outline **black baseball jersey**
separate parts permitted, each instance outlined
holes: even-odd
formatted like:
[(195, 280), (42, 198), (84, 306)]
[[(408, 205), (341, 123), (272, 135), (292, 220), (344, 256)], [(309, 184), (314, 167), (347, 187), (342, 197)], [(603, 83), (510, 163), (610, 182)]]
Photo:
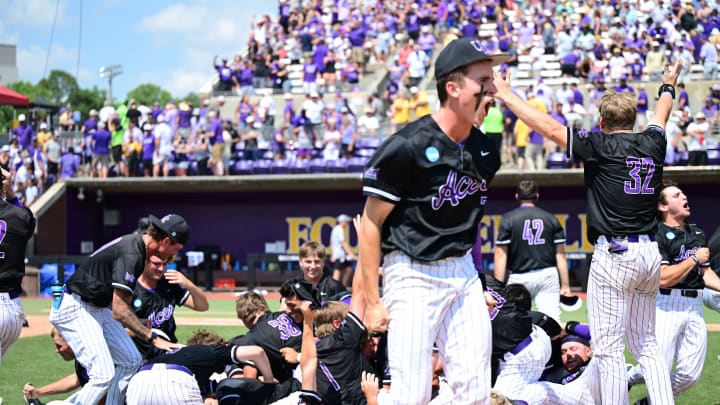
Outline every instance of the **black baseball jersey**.
[(315, 287), (319, 292), (321, 301), (325, 302), (336, 296), (340, 295), (342, 293), (347, 291), (346, 287), (341, 283), (332, 278), (324, 274), (319, 283)]
[(69, 279), (66, 284), (69, 289), (80, 296), (85, 300), (99, 307), (109, 307), (112, 302), (113, 291), (115, 288), (122, 289), (132, 294), (135, 287), (137, 278), (143, 272), (145, 261), (146, 251), (142, 236), (138, 234), (130, 234), (115, 239), (94, 252), (88, 258)]
[[(152, 328), (161, 330), (169, 337), (171, 342), (178, 342), (175, 335), (176, 325), (173, 317), (175, 306), (183, 305), (189, 296), (189, 291), (176, 284), (170, 284), (166, 279), (162, 278), (154, 289), (147, 288), (139, 283), (136, 284), (133, 294), (132, 301), (132, 308), (139, 319), (146, 319), (150, 321)], [(148, 359), (164, 351), (156, 348), (146, 340), (133, 337), (134, 342), (143, 358)]]
[(280, 353), (280, 349), (284, 347), (290, 347), (299, 352), (301, 350), (302, 334), (302, 326), (297, 325), (291, 317), (283, 311), (278, 312), (268, 313), (260, 317), (254, 326), (250, 329), (246, 335), (234, 338), (230, 344), (239, 346), (248, 345), (258, 345), (264, 349), (269, 359), (273, 374), (278, 381), (282, 382), (291, 378), (293, 370), (295, 366), (285, 362)]
[(508, 300), (505, 291), (505, 285), (490, 275), (486, 275), (487, 290), (493, 297), (498, 302), (490, 314), (492, 326), (492, 352), (491, 361), (493, 382), (496, 375), (496, 370), (497, 366), (507, 352), (513, 349), (524, 340), (532, 333), (532, 319), (527, 311), (518, 307), (512, 302)]
[(584, 169), (585, 184), (587, 195), (587, 208), (588, 238), (593, 244), (599, 235), (622, 236), (644, 234), (655, 234), (657, 227), (657, 203), (662, 182), (663, 166), (666, 150), (666, 135), (663, 129), (655, 125), (651, 125), (642, 133), (617, 133), (610, 135), (600, 132), (589, 132), (583, 129), (568, 130), (568, 156), (585, 162)]
[(477, 226), (482, 216), (487, 197), (488, 186), (500, 166), (499, 152), (491, 139), (474, 127), (463, 145), (457, 144), (442, 131), (432, 117), (428, 115), (411, 123), (384, 141), (368, 163), (363, 174), (363, 195), (379, 198), (396, 205), (382, 226), (382, 251), (386, 253), (395, 250), (400, 250), (416, 260), (431, 261), (464, 255), (471, 249), (477, 239)]
[(556, 245), (565, 243), (565, 232), (553, 214), (533, 205), (522, 205), (504, 214), (500, 223), (496, 245), (508, 246), (507, 269), (513, 273), (523, 273), (556, 265)]
[(366, 400), (360, 385), (362, 371), (377, 373), (364, 355), (360, 346), (361, 340), (365, 333), (366, 329), (361, 320), (356, 317), (353, 313), (349, 312), (338, 329), (331, 335), (324, 338), (317, 343), (318, 368), (317, 373), (317, 391), (322, 396), (325, 403), (365, 404)]
[(199, 345), (190, 345), (173, 352), (161, 354), (152, 359), (147, 363), (161, 363), (181, 365), (192, 371), (203, 396), (213, 392), (208, 383), (211, 375), (216, 372), (220, 373), (224, 371), (227, 364), (236, 364), (240, 363), (234, 356), (234, 352), (235, 346)]
[(712, 269), (720, 276), (720, 226), (712, 236), (709, 241), (707, 245), (710, 251), (710, 264)]
[(19, 295), (22, 291), (21, 283), (25, 273), (25, 255), (27, 243), (34, 233), (36, 220), (32, 212), (26, 207), (20, 207), (0, 199), (0, 291)]
[[(685, 260), (693, 254), (700, 248), (706, 246), (705, 233), (694, 224), (686, 224), (681, 228), (677, 228), (661, 223), (658, 226), (656, 239), (661, 256), (661, 265), (673, 265), (681, 262)], [(678, 283), (670, 287), (680, 289), (702, 289), (705, 287), (701, 267), (707, 270), (710, 266), (710, 262), (697, 265)]]
[(86, 369), (76, 360), (74, 362), (74, 367), (76, 376), (77, 376), (80, 387), (84, 387), (89, 381), (89, 377)]

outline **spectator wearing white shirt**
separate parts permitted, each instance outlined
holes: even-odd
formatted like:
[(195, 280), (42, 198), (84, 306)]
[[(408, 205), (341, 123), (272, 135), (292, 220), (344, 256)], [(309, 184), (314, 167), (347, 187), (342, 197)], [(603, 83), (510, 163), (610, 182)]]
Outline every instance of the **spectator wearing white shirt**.
[(374, 115), (374, 110), (370, 107), (365, 107), (365, 114), (358, 118), (357, 124), (360, 134), (365, 137), (375, 138), (380, 125), (377, 116)]
[(690, 71), (692, 66), (695, 62), (694, 58), (692, 54), (684, 45), (683, 43), (677, 44), (677, 49), (673, 52), (672, 57), (673, 63), (680, 58), (682, 65), (681, 72), (678, 78), (678, 83), (688, 82), (689, 78)]
[(408, 57), (407, 61), (408, 65), (409, 82), (409, 86), (417, 86), (421, 82), (425, 75), (427, 66), (429, 62), (429, 59), (426, 53), (420, 48), (419, 44), (414, 44), (412, 53)]
[(709, 126), (704, 113), (699, 112), (694, 116), (694, 121), (689, 124), (686, 130), (687, 135), (689, 138), (687, 142), (688, 156), (688, 166), (707, 165), (708, 163), (708, 159), (706, 141), (709, 134)]
[(587, 112), (583, 106), (579, 104), (575, 103), (574, 97), (568, 98), (568, 103), (563, 105), (563, 114), (566, 118), (568, 122), (568, 127), (573, 127), (576, 122), (582, 123), (585, 116)]
[(574, 99), (574, 94), (572, 90), (568, 86), (568, 82), (563, 82), (560, 88), (555, 92), (555, 96), (556, 102), (563, 105), (567, 105), (570, 99)]
[(714, 44), (708, 41), (704, 36), (701, 40), (701, 47), (699, 57), (703, 65), (703, 79), (708, 80), (717, 80), (718, 76), (718, 51)]

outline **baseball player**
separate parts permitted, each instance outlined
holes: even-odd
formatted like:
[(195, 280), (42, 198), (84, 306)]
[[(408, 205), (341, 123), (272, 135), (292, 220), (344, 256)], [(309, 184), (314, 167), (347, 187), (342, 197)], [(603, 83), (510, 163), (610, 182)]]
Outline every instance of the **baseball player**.
[[(710, 251), (710, 266), (717, 275), (720, 275), (720, 226), (711, 237), (707, 245)], [(720, 292), (706, 287), (703, 291), (703, 302), (707, 307), (720, 313)]]
[(31, 211), (23, 205), (13, 191), (11, 174), (4, 169), (0, 169), (3, 195), (6, 199), (0, 199), (0, 259), (0, 311), (0, 364), (9, 347), (16, 341), (20, 334), (24, 319), (23, 308), (19, 297), (22, 291), (21, 283), (25, 273), (25, 254), (27, 243), (34, 233), (36, 220)]
[[(447, 378), (454, 391), (453, 404), (488, 403), (490, 394), (489, 364), (491, 349), (491, 330), (481, 283), (469, 253), (477, 237), (477, 228), (487, 201), (488, 186), (500, 166), (499, 154), (492, 140), (473, 126), (478, 111), (486, 113), (494, 96), (493, 67), (508, 59), (505, 55), (488, 56), (479, 41), (461, 37), (451, 42), (437, 55), (435, 71), (440, 108), (434, 113), (410, 123), (385, 141), (367, 164), (363, 177), (363, 192), (367, 197), (360, 226), (360, 257), (366, 305), (365, 325), (372, 331), (388, 331), (389, 353), (393, 401), (409, 404), (427, 404), (431, 395), (431, 359), (433, 343), (437, 342)], [(383, 302), (378, 291), (378, 273), (381, 257), (383, 261)], [(465, 350), (468, 338), (476, 343), (474, 350)]]
[(307, 241), (299, 248), (299, 266), (303, 273), (304, 279), (312, 284), (319, 292), (321, 301), (326, 301), (342, 293), (348, 291), (343, 284), (331, 277), (326, 276), (323, 271), (325, 264), (325, 259), (326, 255), (324, 247), (320, 244), (314, 241)]
[(548, 315), (560, 323), (560, 295), (570, 296), (568, 269), (564, 247), (566, 234), (554, 215), (536, 206), (540, 194), (535, 180), (522, 180), (517, 187), (515, 198), (520, 202), (520, 206), (504, 214), (501, 220), (495, 245), (494, 262), (494, 274), (496, 279), (512, 284), (522, 284), (527, 288), (535, 302), (538, 311)]
[[(686, 222), (691, 212), (687, 197), (674, 182), (665, 180), (660, 192), (658, 207), (661, 222), (658, 226), (657, 235), (658, 248), (662, 257), (660, 268), (661, 283), (657, 300), (656, 323), (656, 335), (659, 349), (671, 378), (673, 393), (676, 397), (693, 386), (699, 379), (703, 368), (707, 347), (707, 330), (703, 314), (702, 293), (706, 279), (712, 288), (718, 288), (720, 281), (710, 267), (710, 252), (706, 245), (704, 232), (698, 226)], [(636, 366), (629, 370), (629, 384), (633, 385), (640, 382), (645, 371)]]
[(166, 261), (183, 247), (189, 236), (189, 226), (180, 215), (170, 214), (160, 218), (150, 215), (151, 226), (145, 235), (131, 234), (122, 236), (108, 243), (93, 253), (66, 282), (64, 294), (59, 309), (53, 308), (50, 314), (50, 321), (59, 331), (75, 354), (79, 363), (88, 370), (89, 382), (65, 401), (75, 404), (95, 404), (107, 393), (107, 404), (123, 404), (128, 382), (141, 363), (141, 356), (123, 326), (139, 337), (143, 337), (157, 348), (165, 350), (182, 346), (157, 338), (157, 334), (143, 324), (132, 309), (131, 298), (137, 279), (143, 271), (147, 260), (155, 255)]
[[(263, 297), (253, 292), (237, 296), (236, 303), (238, 316), (249, 330), (246, 335), (239, 336), (231, 340), (230, 344), (240, 346), (257, 345), (264, 349), (269, 360), (273, 375), (280, 382), (273, 387), (265, 387), (245, 378), (241, 379), (229, 379), (222, 381), (218, 387), (218, 400), (222, 391), (227, 395), (239, 395), (243, 397), (253, 397), (259, 403), (270, 403), (286, 397), (290, 394), (301, 389), (301, 384), (293, 376), (294, 365), (286, 362), (280, 350), (286, 347), (292, 347), (296, 352), (300, 350), (302, 339), (302, 328), (303, 316), (300, 307), (300, 302), (292, 287), (294, 280), (284, 282), (281, 288), (281, 296), (285, 298), (286, 306), (285, 311), (271, 312)], [(246, 370), (242, 373), (245, 377), (254, 378), (253, 374)]]
[(665, 71), (654, 114), (645, 132), (631, 133), (636, 117), (636, 99), (624, 93), (607, 92), (600, 101), (600, 131), (567, 128), (548, 115), (533, 108), (511, 91), (508, 77), (495, 76), (498, 97), (526, 124), (567, 151), (569, 156), (584, 162), (587, 202), (588, 240), (595, 241), (588, 285), (588, 314), (596, 360), (603, 377), (600, 381), (603, 404), (620, 404), (628, 401), (627, 382), (622, 341), (627, 340), (630, 351), (643, 368), (651, 401), (655, 404), (672, 404), (673, 400), (669, 374), (659, 353), (655, 336), (655, 303), (660, 283), (660, 258), (655, 238), (657, 227), (657, 206), (666, 148), (664, 129), (675, 98), (675, 84), (682, 65), (679, 61)]
[(26, 402), (30, 405), (41, 405), (39, 398), (45, 396), (61, 394), (66, 393), (83, 386), (88, 382), (88, 377), (86, 369), (78, 363), (72, 350), (56, 329), (52, 328), (51, 333), (51, 337), (55, 346), (55, 350), (62, 359), (66, 361), (74, 361), (74, 372), (59, 380), (38, 388), (28, 382), (24, 387), (23, 392)]
[[(155, 255), (149, 257), (142, 274), (138, 277), (132, 298), (132, 307), (137, 317), (146, 322), (148, 326), (157, 331), (162, 331), (165, 337), (171, 342), (176, 343), (177, 339), (175, 335), (176, 325), (173, 315), (175, 307), (181, 305), (200, 312), (207, 311), (209, 307), (207, 299), (202, 291), (179, 271), (166, 269), (167, 262)], [(145, 341), (145, 339), (135, 336), (130, 332), (134, 342), (143, 359), (149, 359), (164, 352)]]
[(211, 344), (197, 344), (189, 345), (175, 352), (160, 354), (144, 365), (139, 370), (131, 379), (128, 387), (127, 400), (127, 405), (202, 404), (204, 397), (213, 393), (210, 381), (211, 374), (223, 372), (227, 364), (237, 364), (247, 362), (251, 362), (261, 375), (264, 382), (271, 384), (276, 382), (273, 376), (268, 359), (263, 349), (258, 346), (229, 346), (217, 335), (210, 336), (220, 339)]

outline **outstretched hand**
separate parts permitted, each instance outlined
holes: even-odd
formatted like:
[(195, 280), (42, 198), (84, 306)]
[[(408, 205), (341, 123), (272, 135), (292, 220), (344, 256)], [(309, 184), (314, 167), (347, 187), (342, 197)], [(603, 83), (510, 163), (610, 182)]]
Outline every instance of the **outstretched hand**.
[(510, 72), (508, 69), (504, 74), (498, 71), (494, 71), (494, 77), (493, 82), (496, 89), (495, 98), (500, 100), (504, 100), (506, 96), (512, 93), (510, 82)]
[(677, 81), (682, 69), (682, 62), (680, 58), (672, 66), (666, 63), (663, 73), (663, 83), (670, 84), (674, 86), (677, 84)]

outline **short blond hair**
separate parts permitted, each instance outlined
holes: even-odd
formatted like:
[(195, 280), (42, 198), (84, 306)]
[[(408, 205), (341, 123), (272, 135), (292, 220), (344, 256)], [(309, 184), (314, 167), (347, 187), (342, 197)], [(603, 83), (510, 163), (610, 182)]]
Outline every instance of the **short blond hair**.
[(237, 296), (236, 301), (236, 312), (239, 319), (247, 324), (253, 324), (258, 313), (267, 313), (271, 312), (267, 303), (263, 296), (254, 292), (249, 292)]
[(298, 255), (300, 259), (309, 257), (315, 255), (320, 259), (325, 259), (326, 254), (325, 247), (321, 244), (315, 241), (308, 241), (301, 245), (299, 249)]
[(603, 95), (598, 104), (598, 108), (601, 116), (604, 122), (605, 130), (611, 131), (622, 130), (628, 130), (632, 131), (636, 121), (637, 111), (637, 103), (634, 97), (630, 94), (609, 90)]
[(333, 326), (333, 321), (341, 321), (345, 319), (349, 310), (348, 306), (344, 303), (339, 301), (327, 301), (317, 312), (315, 318), (316, 336), (319, 338), (323, 338), (332, 334), (336, 330)]

